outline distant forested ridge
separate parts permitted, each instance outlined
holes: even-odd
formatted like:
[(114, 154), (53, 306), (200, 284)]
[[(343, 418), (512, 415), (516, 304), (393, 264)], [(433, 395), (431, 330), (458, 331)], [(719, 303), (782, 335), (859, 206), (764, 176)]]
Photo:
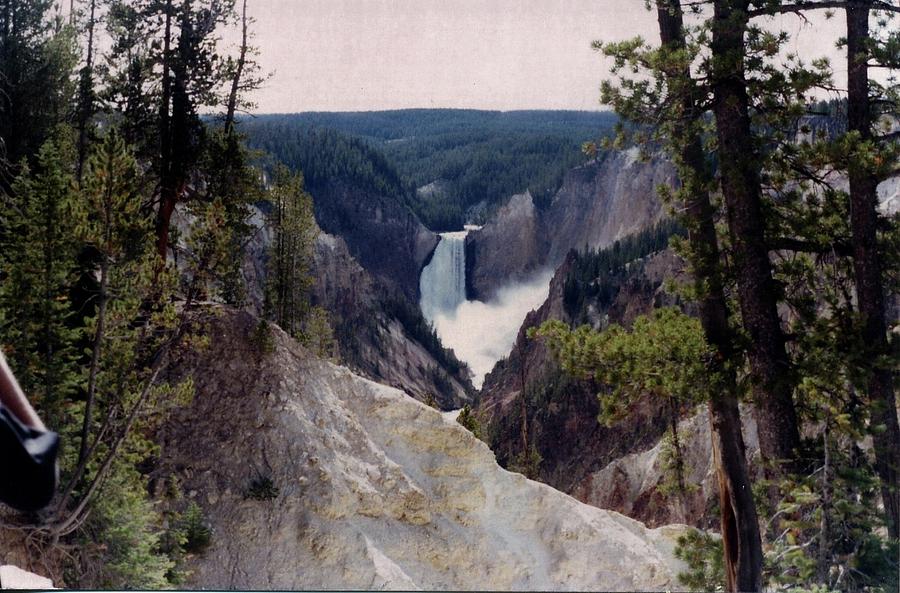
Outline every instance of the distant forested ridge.
[(410, 207), (428, 227), (436, 231), (458, 229), (467, 221), (476, 221), (512, 194), (529, 190), (539, 204), (547, 201), (558, 188), (565, 172), (586, 160), (580, 146), (610, 133), (618, 118), (609, 112), (549, 111), (516, 111), (508, 112), (440, 109), (416, 109), (378, 112), (336, 113), (308, 113), (259, 116), (243, 123), (251, 146), (264, 150), (290, 166), (301, 168), (313, 188), (317, 178), (344, 175), (365, 188), (396, 196)]

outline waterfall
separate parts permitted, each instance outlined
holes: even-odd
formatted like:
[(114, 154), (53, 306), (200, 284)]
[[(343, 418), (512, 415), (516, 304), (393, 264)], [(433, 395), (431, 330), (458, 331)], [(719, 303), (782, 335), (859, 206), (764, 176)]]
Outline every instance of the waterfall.
[(473, 373), (472, 380), (475, 387), (480, 388), (485, 376), (498, 360), (509, 354), (523, 320), (528, 312), (540, 306), (547, 297), (552, 271), (546, 270), (536, 273), (532, 278), (501, 287), (489, 302), (466, 301), (466, 282), (465, 239), (469, 231), (480, 227), (466, 227), (466, 231), (441, 233), (439, 242), (428, 265), (423, 270), (420, 277), (421, 309), (424, 316), (434, 327), (444, 346), (453, 349), (457, 357), (468, 364)]
[(468, 230), (462, 231), (441, 233), (439, 242), (428, 265), (423, 270), (420, 277), (420, 306), (425, 318), (434, 323), (438, 314), (452, 315), (456, 308), (466, 300), (465, 274), (466, 270), (465, 255), (465, 240)]

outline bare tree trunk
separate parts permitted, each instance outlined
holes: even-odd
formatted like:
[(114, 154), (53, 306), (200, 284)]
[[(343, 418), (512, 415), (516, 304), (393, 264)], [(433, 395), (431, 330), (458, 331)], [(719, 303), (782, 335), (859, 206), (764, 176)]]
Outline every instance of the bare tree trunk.
[[(707, 187), (712, 174), (705, 159), (699, 134), (694, 127), (702, 116), (697, 100), (687, 89), (696, 89), (687, 68), (666, 74), (673, 86), (686, 89), (681, 101), (684, 119), (674, 125), (672, 142), (675, 148), (674, 155), (687, 196), (685, 207), (694, 278), (700, 299), (700, 317), (707, 342), (715, 349), (715, 357), (710, 363), (710, 373), (719, 378), (720, 392), (708, 402), (709, 419), (720, 500), (720, 524), (723, 542), (727, 590), (732, 591), (758, 591), (761, 587), (762, 549), (755, 504), (752, 497), (738, 405), (736, 378), (731, 362), (736, 355), (720, 267), (720, 252), (714, 221), (714, 213)], [(679, 0), (659, 0), (657, 10), (662, 46), (678, 50), (685, 45), (681, 6)]]
[(94, 41), (94, 33), (96, 22), (96, 0), (90, 0), (90, 5), (88, 25), (88, 39), (86, 51), (86, 64), (81, 74), (80, 87), (80, 111), (78, 125), (78, 148), (77, 179), (80, 184), (83, 174), (83, 170), (86, 158), (88, 129), (94, 110), (93, 67)]
[(156, 220), (157, 250), (164, 263), (166, 259), (168, 245), (169, 223), (177, 195), (174, 180), (172, 174), (172, 129), (171, 120), (172, 70), (171, 33), (173, 14), (172, 0), (166, 0), (161, 86), (161, 98), (159, 106), (159, 120), (158, 124), (160, 145), (160, 172), (160, 202)]
[(775, 475), (779, 474), (779, 464), (786, 463), (786, 470), (794, 469), (800, 439), (797, 416), (792, 397), (791, 366), (777, 309), (778, 291), (774, 280), (765, 237), (759, 172), (761, 166), (750, 125), (749, 104), (744, 66), (744, 36), (748, 22), (748, 0), (714, 0), (712, 45), (714, 112), (717, 131), (721, 184), (724, 197), (737, 281), (742, 323), (750, 338), (749, 352), (751, 380), (757, 416), (761, 453)]
[(104, 260), (101, 264), (100, 273), (100, 299), (98, 307), (96, 326), (93, 344), (83, 422), (78, 460), (78, 464), (82, 463), (87, 456), (89, 438), (92, 421), (93, 409), (96, 393), (96, 385), (105, 327), (105, 321), (108, 298), (108, 262), (104, 253)]
[[(858, 307), (863, 319), (863, 340), (873, 351), (868, 360), (877, 361), (878, 357), (888, 353), (887, 330), (881, 262), (877, 242), (878, 211), (877, 180), (875, 173), (858, 158), (851, 158), (848, 172), (850, 193), (853, 261)], [(900, 537), (900, 434), (891, 369), (874, 363), (869, 370), (868, 391), (873, 424), (884, 425), (885, 431), (874, 431), (873, 438), (877, 472), (881, 481), (882, 496), (890, 536), (895, 539)], [(862, 0), (847, 4), (848, 99), (848, 131), (859, 135), (859, 142), (872, 141), (872, 116), (870, 108), (868, 65), (870, 53), (866, 44), (871, 42), (869, 31), (870, 0)]]
[(235, 116), (240, 88), (240, 82), (245, 66), (248, 47), (248, 31), (247, 0), (243, 0), (242, 5), (242, 38), (236, 70), (231, 85), (227, 106), (225, 122), (225, 132), (230, 137), (233, 132), (235, 121)]

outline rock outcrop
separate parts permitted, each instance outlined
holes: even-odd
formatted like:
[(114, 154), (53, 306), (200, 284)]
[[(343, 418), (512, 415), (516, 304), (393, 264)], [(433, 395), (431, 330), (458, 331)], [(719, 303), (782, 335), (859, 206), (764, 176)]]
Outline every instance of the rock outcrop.
[(554, 268), (561, 263), (569, 249), (600, 248), (653, 225), (665, 215), (657, 193), (657, 187), (662, 184), (673, 186), (676, 179), (674, 167), (661, 156), (654, 156), (647, 160), (640, 159), (636, 149), (605, 153), (599, 158), (569, 172), (546, 210), (535, 209), (529, 193), (513, 196), (506, 205), (500, 208), (482, 230), (471, 233), (467, 238), (467, 252), (470, 297), (486, 300), (493, 296), (499, 287), (526, 276), (530, 271), (544, 267)]
[[(274, 327), (275, 352), (261, 354), (249, 337), (258, 323), (251, 315), (226, 311), (211, 322), (209, 350), (177, 362), (178, 374), (193, 376), (197, 396), (160, 433), (161, 454), (152, 479), (157, 486), (172, 480), (202, 508), (213, 532), (209, 549), (188, 559), (189, 587), (227, 589), (498, 589), (663, 590), (677, 586), (676, 573), (683, 568), (673, 556), (674, 540), (685, 528), (673, 526), (651, 529), (619, 514), (587, 506), (549, 487), (500, 469), (488, 447), (451, 419), (394, 389), (368, 381), (341, 367), (316, 359)], [(269, 486), (262, 495), (252, 487), (264, 479)]]
[(336, 180), (310, 187), (310, 192), (314, 199), (316, 221), (325, 232), (343, 238), (354, 258), (367, 270), (383, 281), (397, 285), (412, 302), (417, 302), (419, 274), (439, 241), (438, 236), (426, 228), (415, 215), (400, 199), (363, 190), (347, 182)]
[(47, 578), (21, 569), (13, 565), (2, 565), (0, 568), (0, 589), (7, 590), (42, 590), (53, 589), (53, 582)]
[(466, 285), (468, 298), (491, 299), (499, 287), (514, 282), (522, 281), (536, 272), (544, 261), (549, 243), (545, 237), (538, 211), (529, 192), (511, 197), (481, 229), (470, 232), (466, 239)]
[[(589, 474), (573, 491), (573, 496), (596, 506), (616, 510), (631, 517), (636, 517), (648, 525), (663, 525), (675, 520), (692, 525), (716, 531), (720, 528), (718, 513), (714, 512), (718, 504), (718, 486), (715, 473), (709, 417), (705, 406), (699, 406), (690, 417), (681, 420), (678, 425), (684, 459), (688, 492), (663, 495), (663, 483), (672, 480), (666, 469), (663, 452), (666, 445), (662, 439), (648, 449), (629, 454), (611, 462), (600, 470)], [(759, 447), (755, 419), (751, 409), (742, 405), (743, 434), (748, 460), (758, 460)]]
[(676, 182), (675, 170), (670, 162), (657, 155), (645, 161), (640, 158), (636, 148), (625, 151), (608, 152), (604, 157), (569, 172), (546, 212), (546, 232), (551, 241), (546, 262), (554, 265), (561, 261), (570, 249), (601, 248), (651, 226), (665, 215), (656, 189), (661, 185), (674, 186)]

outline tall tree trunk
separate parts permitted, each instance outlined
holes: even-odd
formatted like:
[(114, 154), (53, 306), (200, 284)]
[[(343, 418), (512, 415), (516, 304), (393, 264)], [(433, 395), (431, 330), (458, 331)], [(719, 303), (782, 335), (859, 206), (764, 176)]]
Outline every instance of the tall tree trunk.
[(161, 83), (161, 94), (158, 123), (160, 147), (159, 161), (160, 189), (160, 200), (156, 223), (157, 250), (162, 260), (166, 260), (168, 244), (169, 223), (177, 195), (174, 180), (172, 174), (172, 129), (170, 112), (172, 91), (172, 68), (171, 33), (173, 14), (172, 0), (166, 0)]
[(91, 430), (94, 403), (96, 398), (96, 388), (105, 329), (105, 321), (108, 298), (109, 262), (104, 252), (100, 270), (100, 297), (97, 314), (95, 333), (92, 348), (92, 353), (89, 371), (89, 376), (78, 459), (79, 465), (87, 458), (88, 450), (88, 443)]
[[(191, 0), (183, 0), (178, 21), (180, 31), (175, 57), (169, 61), (169, 87), (171, 112), (167, 120), (168, 146), (161, 186), (160, 203), (157, 215), (157, 249), (161, 259), (166, 260), (169, 244), (169, 229), (171, 217), (187, 186), (187, 173), (192, 152), (191, 124), (192, 106), (188, 88), (189, 66), (195, 55), (192, 38), (194, 31), (193, 14), (191, 10)], [(167, 8), (171, 14), (171, 0), (167, 0)], [(170, 21), (167, 16), (167, 44)]]
[(225, 124), (225, 130), (230, 139), (233, 135), (237, 105), (240, 88), (240, 82), (246, 62), (246, 57), (248, 49), (248, 33), (247, 0), (243, 0), (242, 5), (242, 38), (236, 70), (232, 80), (227, 105)]
[[(720, 251), (714, 223), (714, 213), (707, 187), (711, 175), (697, 130), (693, 126), (703, 117), (696, 98), (688, 90), (696, 90), (687, 67), (666, 74), (670, 85), (684, 90), (681, 100), (682, 119), (674, 124), (672, 141), (674, 156), (687, 198), (685, 207), (694, 279), (700, 295), (700, 317), (706, 339), (717, 353), (711, 364), (711, 374), (720, 378), (720, 393), (707, 402), (720, 502), (720, 523), (723, 542), (727, 590), (732, 591), (758, 591), (761, 586), (762, 550), (756, 510), (751, 491), (738, 405), (736, 378), (732, 365), (727, 364), (736, 357), (720, 266)], [(657, 8), (661, 44), (676, 51), (685, 45), (680, 0), (659, 0)]]
[(80, 86), (78, 130), (78, 145), (77, 179), (80, 184), (83, 174), (83, 170), (86, 158), (88, 133), (90, 121), (94, 113), (93, 63), (94, 43), (94, 33), (96, 21), (96, 0), (90, 0), (88, 27), (88, 35), (85, 66), (81, 73)]
[[(851, 158), (848, 170), (850, 197), (853, 259), (858, 308), (863, 319), (863, 341), (874, 351), (869, 360), (874, 360), (888, 351), (884, 290), (877, 240), (877, 176), (860, 158)], [(881, 488), (890, 537), (900, 538), (900, 484), (897, 479), (900, 468), (900, 434), (891, 369), (873, 364), (868, 382), (868, 394), (871, 405), (873, 423), (886, 426), (884, 431), (874, 431), (873, 438), (877, 472), (882, 484)], [(848, 99), (848, 132), (857, 133), (861, 143), (872, 141), (872, 116), (870, 108), (868, 67), (869, 19), (871, 1), (862, 0), (847, 4)]]
[(793, 386), (790, 364), (777, 307), (778, 293), (764, 236), (764, 216), (762, 208), (759, 159), (751, 129), (744, 63), (744, 37), (748, 22), (748, 0), (715, 0), (712, 37), (712, 65), (713, 105), (717, 131), (721, 184), (725, 202), (743, 326), (750, 337), (749, 354), (751, 380), (757, 416), (761, 454), (777, 476), (780, 463), (787, 462), (786, 469), (793, 469), (799, 440), (798, 421), (792, 397)]

